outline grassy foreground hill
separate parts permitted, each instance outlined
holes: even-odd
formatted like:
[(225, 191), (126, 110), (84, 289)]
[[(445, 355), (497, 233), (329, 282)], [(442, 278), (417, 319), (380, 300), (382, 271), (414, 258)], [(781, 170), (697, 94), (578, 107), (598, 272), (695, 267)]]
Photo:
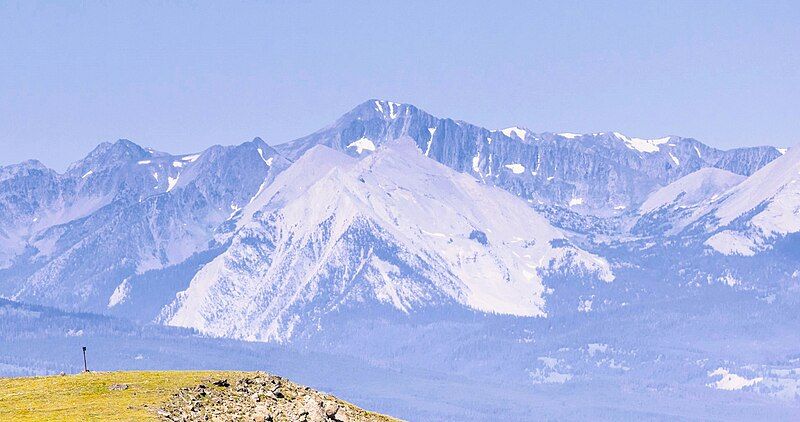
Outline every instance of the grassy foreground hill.
[(291, 382), (283, 378), (259, 372), (203, 371), (139, 371), (135, 372), (96, 372), (73, 375), (0, 379), (0, 421), (66, 421), (221, 420), (264, 421), (352, 422), (359, 421), (397, 421), (393, 418), (366, 411), (334, 397)]

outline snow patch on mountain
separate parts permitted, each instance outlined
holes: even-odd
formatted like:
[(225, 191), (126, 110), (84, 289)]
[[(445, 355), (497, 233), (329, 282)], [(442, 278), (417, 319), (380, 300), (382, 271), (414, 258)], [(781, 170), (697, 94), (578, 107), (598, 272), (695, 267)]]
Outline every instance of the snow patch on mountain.
[(728, 369), (721, 367), (707, 374), (710, 377), (721, 377), (716, 381), (707, 385), (710, 387), (718, 389), (731, 391), (736, 390), (740, 390), (746, 387), (750, 387), (763, 381), (763, 377), (747, 378), (730, 372)]
[(725, 255), (730, 255), (753, 256), (759, 248), (759, 245), (750, 237), (738, 232), (729, 230), (724, 230), (713, 235), (704, 242), (704, 244)]
[(511, 138), (515, 137), (521, 140), (525, 139), (527, 134), (527, 130), (525, 129), (514, 126), (515, 127), (511, 127), (500, 130), (504, 135)]
[(577, 197), (571, 198), (568, 204), (570, 207), (582, 205), (584, 201), (583, 198)]
[(660, 146), (670, 141), (671, 137), (658, 138), (654, 139), (646, 139), (631, 137), (629, 137), (618, 132), (613, 132), (614, 136), (625, 143), (628, 148), (641, 152), (650, 153), (654, 153), (660, 151)]
[(516, 163), (511, 163), (513, 164), (508, 164), (504, 166), (505, 168), (509, 169), (512, 173), (517, 174), (521, 174), (525, 172), (525, 168), (523, 165)]
[(426, 157), (429, 156), (431, 148), (436, 130), (435, 126), (430, 128), (428, 128), (428, 130), (430, 134), (430, 138), (428, 141), (426, 148), (425, 154), (424, 154)]
[(348, 148), (355, 148), (358, 154), (361, 154), (364, 150), (371, 151), (375, 151), (376, 147), (372, 140), (365, 137), (363, 137), (347, 145)]
[(129, 282), (129, 278), (126, 278), (116, 287), (109, 299), (107, 306), (108, 308), (112, 308), (116, 306), (125, 301), (131, 290), (131, 286)]

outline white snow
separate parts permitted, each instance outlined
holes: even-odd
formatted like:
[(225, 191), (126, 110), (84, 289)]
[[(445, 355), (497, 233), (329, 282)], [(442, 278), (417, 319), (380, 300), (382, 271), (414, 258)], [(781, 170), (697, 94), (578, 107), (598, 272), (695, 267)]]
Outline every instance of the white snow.
[(180, 161), (176, 161), (172, 163), (172, 166), (178, 168), (182, 168), (184, 164), (184, 163)]
[(750, 387), (763, 381), (763, 377), (756, 377), (751, 379), (732, 373), (727, 369), (721, 367), (707, 374), (710, 377), (721, 377), (720, 379), (712, 383), (708, 384), (708, 386), (716, 389), (732, 391), (736, 390), (740, 390), (746, 387)]
[(142, 161), (138, 161), (137, 164), (141, 165), (150, 164), (151, 162), (151, 160), (140, 160)]
[(444, 238), (448, 237), (445, 233), (430, 232), (423, 229), (420, 229), (422, 233), (431, 236)]
[(599, 353), (603, 354), (607, 352), (609, 347), (607, 344), (599, 343), (592, 343), (587, 345), (587, 353), (592, 357)]
[(477, 153), (472, 159), (472, 168), (475, 173), (479, 173), (480, 175), (480, 169), (479, 165), (480, 161), (480, 153)]
[(735, 278), (732, 274), (728, 273), (727, 273), (722, 276), (718, 277), (717, 280), (729, 286), (730, 287), (734, 287), (738, 285), (741, 285), (741, 280)]
[(525, 172), (525, 168), (523, 165), (516, 163), (511, 163), (513, 164), (508, 164), (504, 166), (506, 168), (513, 172), (511, 173), (517, 174), (521, 174)]
[(153, 178), (157, 181), (159, 180), (159, 176), (158, 173), (154, 172), (155, 173), (152, 173)]
[(660, 145), (667, 143), (672, 137), (668, 137), (653, 139), (631, 138), (617, 132), (612, 132), (616, 137), (624, 142), (628, 148), (641, 152), (650, 153), (654, 153), (660, 151)]
[(397, 111), (396, 113), (396, 108), (399, 108), (399, 104), (392, 102), (388, 102), (388, 103), (390, 110), (390, 117), (391, 119), (395, 119), (398, 115)]
[(176, 178), (168, 177), (168, 185), (167, 192), (170, 192), (176, 185), (178, 181), (179, 177), (178, 176), (174, 177)]
[(375, 104), (376, 110), (382, 114), (384, 113), (382, 105), (379, 100), (374, 102)]
[(347, 146), (348, 148), (355, 147), (358, 154), (360, 154), (365, 150), (371, 151), (375, 151), (376, 149), (375, 145), (372, 140), (365, 137), (363, 137), (351, 143)]
[(429, 134), (430, 132), (430, 137), (427, 144), (426, 150), (424, 154), (425, 156), (429, 156), (429, 155), (436, 130), (436, 129), (437, 128), (433, 127), (432, 128), (428, 128)]
[(569, 139), (573, 139), (578, 138), (582, 136), (581, 134), (566, 132), (562, 133), (558, 133), (558, 136)]
[(202, 154), (195, 154), (191, 155), (188, 155), (181, 158), (182, 161), (193, 162), (197, 160), (200, 156)]
[(575, 206), (582, 205), (584, 202), (583, 198), (575, 197), (573, 197), (569, 202), (569, 206)]
[(107, 306), (108, 308), (112, 308), (125, 301), (131, 289), (131, 286), (127, 277), (116, 287), (109, 299)]
[(524, 129), (517, 127), (510, 127), (508, 128), (502, 129), (501, 132), (508, 137), (514, 138), (513, 137), (515, 136), (521, 140), (524, 140), (527, 133), (528, 132)]
[(698, 158), (702, 158), (701, 152), (700, 151), (697, 146), (694, 146), (694, 150), (695, 150), (698, 157)]
[(738, 232), (725, 230), (715, 234), (705, 241), (704, 244), (725, 255), (730, 255), (753, 256), (759, 247), (752, 239)]
[(84, 335), (84, 331), (82, 329), (74, 330), (76, 329), (71, 329), (67, 331), (66, 336), (69, 337), (81, 337)]
[(529, 372), (529, 374), (534, 384), (562, 384), (572, 379), (572, 374), (565, 372), (559, 372), (570, 369), (570, 366), (564, 364), (563, 360), (550, 357), (538, 357), (537, 360), (542, 363), (543, 368), (537, 368)]
[(271, 167), (273, 160), (274, 157), (269, 157), (267, 160), (265, 157), (262, 149), (261, 148), (257, 148), (258, 153), (263, 162), (269, 167)]
[(90, 170), (85, 173), (85, 174), (81, 176), (82, 179), (86, 179), (88, 177), (93, 174), (93, 170)]
[(669, 152), (669, 155), (672, 160), (676, 165), (680, 165), (680, 162), (678, 158), (671, 152)]
[(781, 155), (785, 155), (788, 150), (787, 148), (776, 148), (776, 149)]
[(375, 293), (377, 299), (382, 302), (389, 302), (396, 308), (404, 312), (408, 313), (412, 304), (408, 298), (413, 292), (408, 291), (401, 281), (400, 274), (400, 268), (375, 256), (371, 256), (370, 265), (376, 269), (382, 283), (376, 286)]

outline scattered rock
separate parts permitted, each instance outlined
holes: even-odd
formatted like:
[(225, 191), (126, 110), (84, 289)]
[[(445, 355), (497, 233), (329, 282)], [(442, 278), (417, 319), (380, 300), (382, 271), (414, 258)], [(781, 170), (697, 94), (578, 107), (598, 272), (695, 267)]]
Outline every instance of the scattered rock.
[(328, 395), (303, 386), (298, 385), (281, 378), (262, 373), (243, 375), (232, 380), (224, 379), (213, 381), (214, 386), (227, 388), (209, 389), (201, 384), (193, 388), (181, 388), (158, 413), (163, 420), (178, 421), (204, 421), (215, 420), (224, 421), (233, 420), (265, 422), (280, 421), (331, 422), (395, 421), (391, 418), (370, 413)]
[(333, 419), (334, 421), (341, 422), (349, 422), (349, 419), (346, 413), (342, 412), (338, 412), (334, 415)]
[(332, 418), (333, 418), (339, 408), (339, 405), (333, 402), (325, 402), (324, 405), (324, 410), (327, 417)]
[(230, 384), (227, 379), (223, 379), (212, 382), (214, 383), (212, 384), (219, 387), (230, 387)]
[(307, 394), (304, 398), (303, 412), (306, 412), (306, 420), (309, 422), (324, 422), (327, 420), (327, 416), (320, 402), (316, 400), (313, 396)]
[(110, 391), (119, 391), (126, 390), (130, 387), (126, 384), (113, 384), (108, 387), (109, 392)]

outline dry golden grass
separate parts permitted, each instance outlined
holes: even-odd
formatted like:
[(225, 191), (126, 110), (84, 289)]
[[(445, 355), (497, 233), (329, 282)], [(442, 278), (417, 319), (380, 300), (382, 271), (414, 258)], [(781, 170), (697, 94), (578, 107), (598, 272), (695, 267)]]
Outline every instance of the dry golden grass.
[[(209, 379), (233, 378), (244, 373), (215, 371), (160, 371), (156, 372), (97, 372), (74, 375), (24, 378), (0, 379), (0, 421), (128, 421), (159, 420), (156, 409), (165, 402), (181, 387), (194, 386)], [(111, 384), (126, 384), (129, 388), (119, 391), (109, 391)]]

